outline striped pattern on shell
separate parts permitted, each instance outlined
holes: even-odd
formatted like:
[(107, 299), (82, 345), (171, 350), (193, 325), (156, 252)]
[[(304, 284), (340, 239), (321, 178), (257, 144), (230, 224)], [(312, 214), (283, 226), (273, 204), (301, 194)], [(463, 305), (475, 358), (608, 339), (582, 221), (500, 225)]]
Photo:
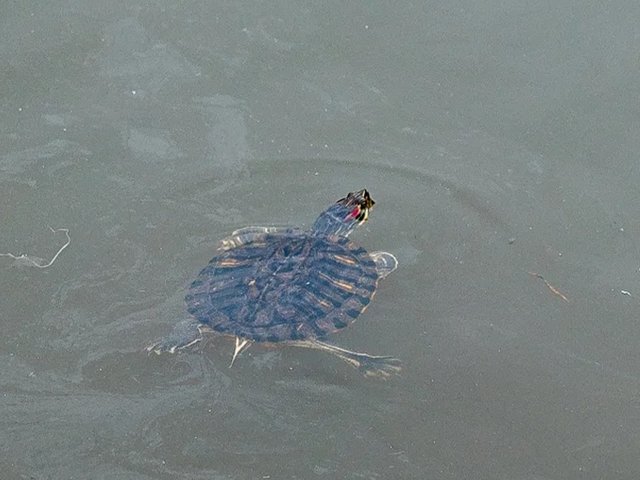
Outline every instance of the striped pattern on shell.
[(193, 282), (185, 299), (189, 313), (215, 331), (256, 341), (272, 342), (320, 338), (345, 327), (363, 312), (374, 295), (379, 280), (375, 265), (366, 250), (344, 237), (332, 236), (317, 236), (307, 233), (298, 232), (285, 234), (262, 234), (243, 244), (214, 257)]

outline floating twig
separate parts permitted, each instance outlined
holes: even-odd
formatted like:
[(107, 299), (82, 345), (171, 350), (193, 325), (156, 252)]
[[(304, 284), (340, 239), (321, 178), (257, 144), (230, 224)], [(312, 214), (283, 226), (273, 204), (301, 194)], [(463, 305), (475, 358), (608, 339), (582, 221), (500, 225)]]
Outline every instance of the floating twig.
[(49, 226), (49, 228), (54, 234), (58, 232), (63, 232), (67, 239), (66, 243), (62, 246), (48, 263), (44, 263), (43, 259), (25, 254), (15, 255), (11, 253), (1, 253), (0, 256), (5, 257), (9, 257), (16, 261), (20, 265), (44, 269), (51, 266), (66, 247), (70, 244), (71, 240), (69, 233), (69, 229), (64, 228), (56, 229)]
[(528, 272), (530, 275), (535, 277), (541, 279), (553, 294), (559, 297), (566, 302), (569, 302), (568, 298), (559, 290), (548, 282), (541, 274), (533, 272)]

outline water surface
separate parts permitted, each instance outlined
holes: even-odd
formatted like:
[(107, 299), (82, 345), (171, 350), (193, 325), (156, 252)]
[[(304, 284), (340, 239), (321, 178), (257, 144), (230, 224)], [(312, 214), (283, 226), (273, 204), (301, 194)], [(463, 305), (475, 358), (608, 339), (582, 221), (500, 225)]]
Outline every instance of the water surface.
[[(0, 154), (0, 252), (51, 260), (66, 238), (48, 228), (68, 228), (72, 241), (49, 268), (37, 268), (0, 256), (0, 357), (1, 467), (5, 479), (29, 478), (164, 479), (325, 478), (638, 479), (640, 327), (637, 322), (640, 260), (638, 216), (638, 5), (625, 1), (610, 6), (566, 0), (547, 5), (482, 2), (427, 3), (410, 6), (277, 3), (169, 2), (96, 4), (24, 2), (2, 14)], [(142, 348), (184, 317), (184, 288), (213, 254), (218, 240), (238, 227), (259, 224), (310, 225), (319, 212), (346, 192), (367, 187), (377, 203), (369, 222), (352, 236), (367, 249), (394, 251), (401, 266), (385, 280), (363, 318), (333, 340), (341, 346), (403, 359), (403, 375), (385, 382), (365, 378), (339, 360), (314, 350), (250, 348), (230, 370), (231, 342), (215, 338), (203, 348), (176, 355), (147, 356)]]

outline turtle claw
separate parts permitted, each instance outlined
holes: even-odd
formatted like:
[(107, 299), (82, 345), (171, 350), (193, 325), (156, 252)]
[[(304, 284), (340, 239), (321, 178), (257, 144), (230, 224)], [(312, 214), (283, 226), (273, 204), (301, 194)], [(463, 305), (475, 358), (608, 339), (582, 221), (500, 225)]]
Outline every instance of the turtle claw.
[(402, 369), (400, 360), (390, 356), (361, 356), (356, 360), (359, 364), (357, 368), (367, 378), (375, 377), (383, 379), (387, 379), (394, 375), (398, 375)]
[(180, 322), (176, 325), (171, 333), (167, 336), (146, 347), (145, 350), (148, 354), (155, 353), (159, 355), (164, 352), (172, 353), (192, 346), (203, 340), (202, 333), (204, 327), (195, 320), (189, 319)]
[(154, 353), (159, 355), (165, 352), (173, 354), (177, 351), (190, 347), (203, 340), (201, 338), (197, 338), (184, 345), (179, 345), (172, 341), (166, 339), (162, 339), (155, 343), (145, 347), (145, 351), (149, 354)]
[(236, 359), (241, 352), (245, 350), (251, 345), (250, 341), (246, 339), (242, 339), (236, 336), (235, 339), (235, 348), (229, 368), (232, 368)]

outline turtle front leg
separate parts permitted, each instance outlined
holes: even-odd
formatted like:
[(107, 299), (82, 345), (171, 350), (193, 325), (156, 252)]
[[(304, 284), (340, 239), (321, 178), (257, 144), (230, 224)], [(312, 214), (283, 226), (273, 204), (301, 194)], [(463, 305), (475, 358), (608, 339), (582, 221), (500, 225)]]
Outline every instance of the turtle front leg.
[(356, 368), (366, 376), (369, 377), (377, 376), (385, 379), (395, 374), (399, 374), (401, 367), (401, 361), (391, 356), (376, 356), (347, 350), (337, 346), (316, 340), (288, 341), (289, 345), (320, 350), (334, 354), (352, 366)]
[(380, 278), (385, 278), (397, 268), (398, 262), (396, 258), (392, 253), (379, 251), (370, 253), (370, 257), (374, 260), (376, 267), (377, 272)]
[(186, 319), (176, 324), (171, 333), (167, 336), (146, 347), (145, 350), (149, 353), (153, 352), (157, 354), (164, 352), (174, 353), (179, 350), (189, 347), (203, 340), (202, 333), (209, 328), (194, 319)]

